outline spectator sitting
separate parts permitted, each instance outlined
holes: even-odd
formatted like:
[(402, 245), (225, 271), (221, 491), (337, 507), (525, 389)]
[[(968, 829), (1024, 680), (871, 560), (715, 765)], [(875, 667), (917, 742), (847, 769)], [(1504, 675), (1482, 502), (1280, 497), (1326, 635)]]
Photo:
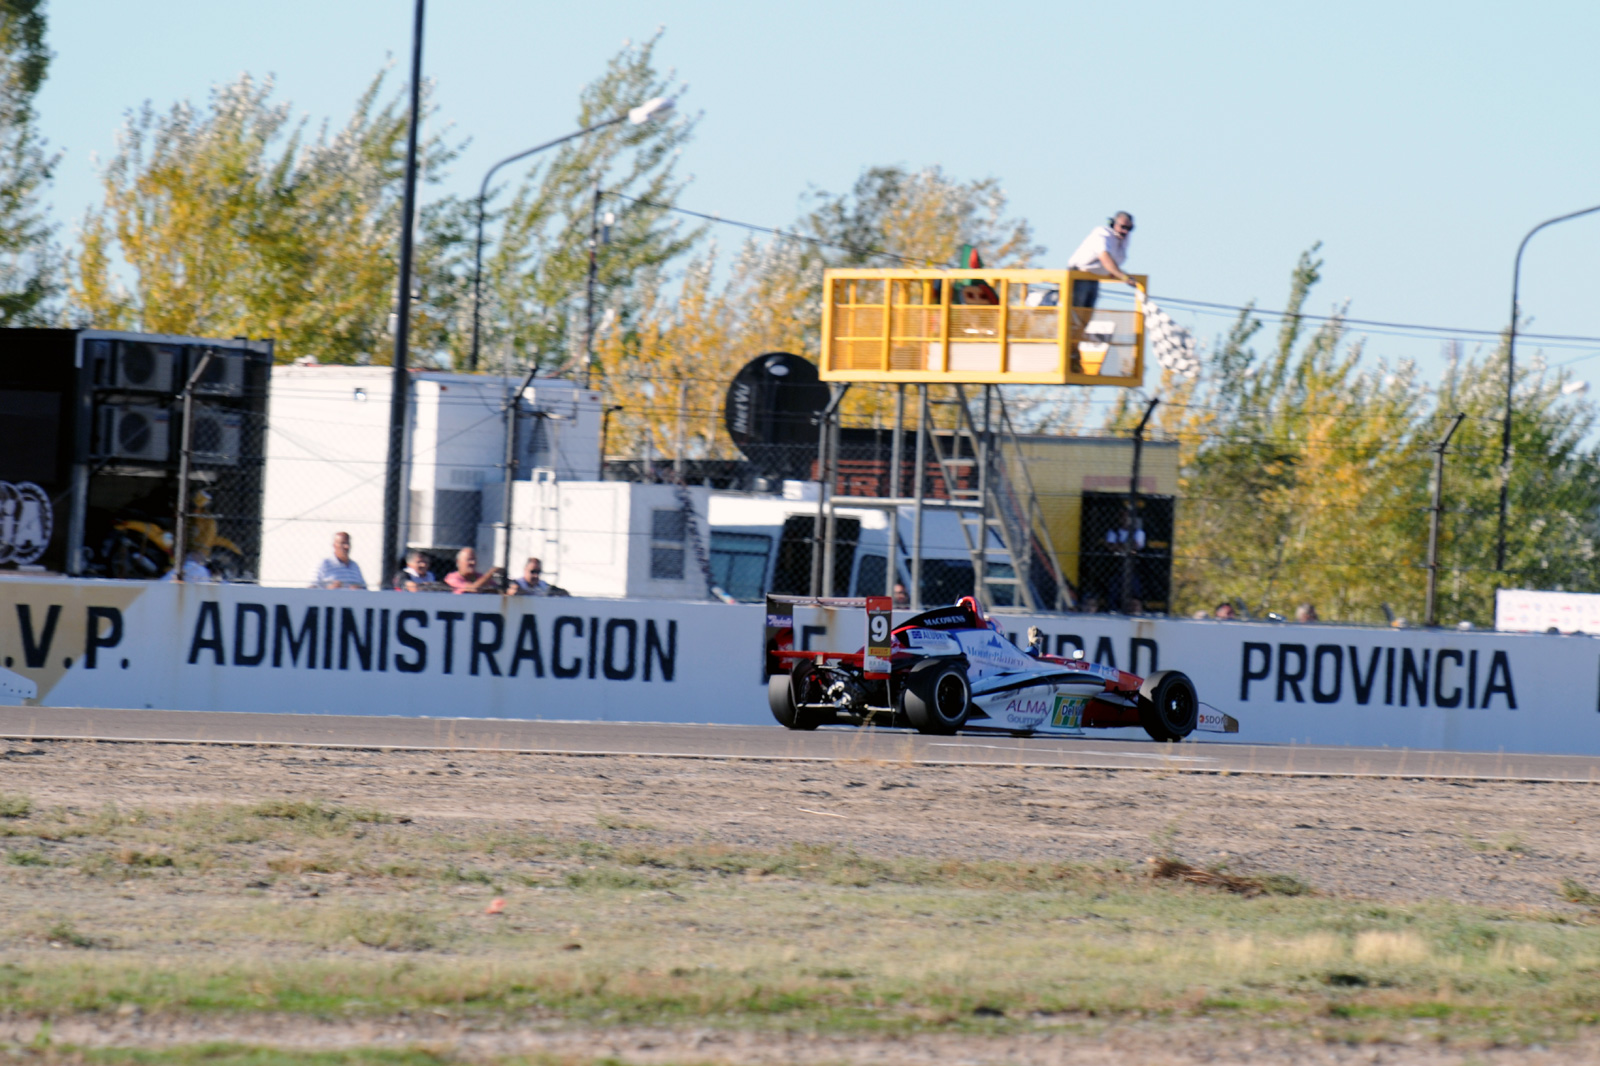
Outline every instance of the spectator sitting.
[(367, 587), (360, 566), (352, 560), (350, 555), (351, 539), (347, 532), (336, 532), (332, 542), (333, 556), (322, 561), (317, 568), (312, 587), (335, 589), (341, 588), (363, 589)]
[(431, 570), (428, 558), (423, 552), (414, 550), (405, 557), (407, 564), (396, 577), (396, 588), (410, 592), (425, 591), (427, 587), (442, 584)]
[(546, 597), (560, 597), (569, 595), (565, 590), (546, 582), (542, 578), (542, 563), (539, 558), (531, 557), (526, 561), (523, 576), (513, 579), (507, 590), (507, 594)]
[(1316, 623), (1320, 621), (1314, 604), (1307, 602), (1301, 604), (1296, 608), (1295, 619), (1297, 623)]
[(445, 577), (445, 583), (456, 593), (481, 593), (498, 591), (498, 583), (503, 571), (497, 567), (481, 574), (477, 571), (477, 559), (475, 549), (470, 547), (459, 549), (456, 558), (456, 570)]
[(1237, 618), (1237, 614), (1232, 603), (1228, 602), (1222, 602), (1216, 606), (1214, 614), (1215, 618), (1221, 620), (1233, 620)]
[(186, 553), (182, 569), (175, 567), (167, 573), (164, 580), (177, 582), (208, 583), (213, 581), (214, 577), (207, 565), (205, 556), (197, 549), (188, 549)]
[(897, 581), (893, 587), (892, 601), (894, 609), (906, 609), (910, 607), (910, 599), (905, 585), (901, 582)]

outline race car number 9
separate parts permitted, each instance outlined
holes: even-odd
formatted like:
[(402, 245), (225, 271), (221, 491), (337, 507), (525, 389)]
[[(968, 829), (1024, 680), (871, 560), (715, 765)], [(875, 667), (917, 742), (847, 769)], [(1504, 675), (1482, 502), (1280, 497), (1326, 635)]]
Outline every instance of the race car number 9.
[(892, 600), (888, 597), (866, 597), (867, 635), (864, 672), (870, 675), (886, 675), (890, 669), (890, 638), (892, 629), (891, 616)]

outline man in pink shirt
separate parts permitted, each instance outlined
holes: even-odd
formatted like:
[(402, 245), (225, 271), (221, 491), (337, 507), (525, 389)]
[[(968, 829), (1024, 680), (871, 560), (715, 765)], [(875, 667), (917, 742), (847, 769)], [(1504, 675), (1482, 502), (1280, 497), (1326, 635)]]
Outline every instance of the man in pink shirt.
[(456, 593), (481, 593), (496, 592), (502, 572), (499, 567), (482, 574), (477, 573), (477, 561), (475, 548), (466, 547), (459, 550), (456, 557), (456, 570), (445, 577), (445, 582)]

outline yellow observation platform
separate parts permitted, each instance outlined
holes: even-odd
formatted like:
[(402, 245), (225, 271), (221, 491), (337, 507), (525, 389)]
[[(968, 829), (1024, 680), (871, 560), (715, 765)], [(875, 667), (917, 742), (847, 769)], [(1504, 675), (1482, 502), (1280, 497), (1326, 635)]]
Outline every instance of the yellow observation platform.
[[(1074, 280), (1094, 280), (1104, 287), (1122, 284), (1095, 274), (1067, 270), (979, 269), (838, 269), (825, 271), (821, 379), (835, 381), (1007, 384), (1073, 384), (1139, 387), (1144, 373), (1144, 313), (1138, 301), (1132, 309), (1070, 307)], [(1146, 275), (1130, 275), (1146, 292)]]

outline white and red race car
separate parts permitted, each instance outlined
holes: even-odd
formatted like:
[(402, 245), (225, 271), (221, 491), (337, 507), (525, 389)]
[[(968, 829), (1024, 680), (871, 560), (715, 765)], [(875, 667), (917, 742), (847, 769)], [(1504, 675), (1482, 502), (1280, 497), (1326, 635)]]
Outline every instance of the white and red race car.
[[(771, 713), (787, 729), (808, 730), (827, 724), (904, 726), (935, 734), (975, 731), (1080, 735), (1085, 728), (1141, 727), (1156, 741), (1179, 741), (1197, 730), (1236, 734), (1238, 721), (1201, 704), (1192, 681), (1180, 671), (1164, 669), (1145, 678), (1083, 659), (1081, 650), (1070, 658), (1043, 653), (1041, 639), (1025, 650), (1016, 647), (970, 596), (952, 606), (927, 610), (895, 625), (888, 597), (844, 598), (767, 597), (764, 664)], [(814, 650), (796, 646), (796, 612), (818, 615), (817, 632), (839, 631), (852, 611), (863, 612), (866, 644), (854, 652)]]

